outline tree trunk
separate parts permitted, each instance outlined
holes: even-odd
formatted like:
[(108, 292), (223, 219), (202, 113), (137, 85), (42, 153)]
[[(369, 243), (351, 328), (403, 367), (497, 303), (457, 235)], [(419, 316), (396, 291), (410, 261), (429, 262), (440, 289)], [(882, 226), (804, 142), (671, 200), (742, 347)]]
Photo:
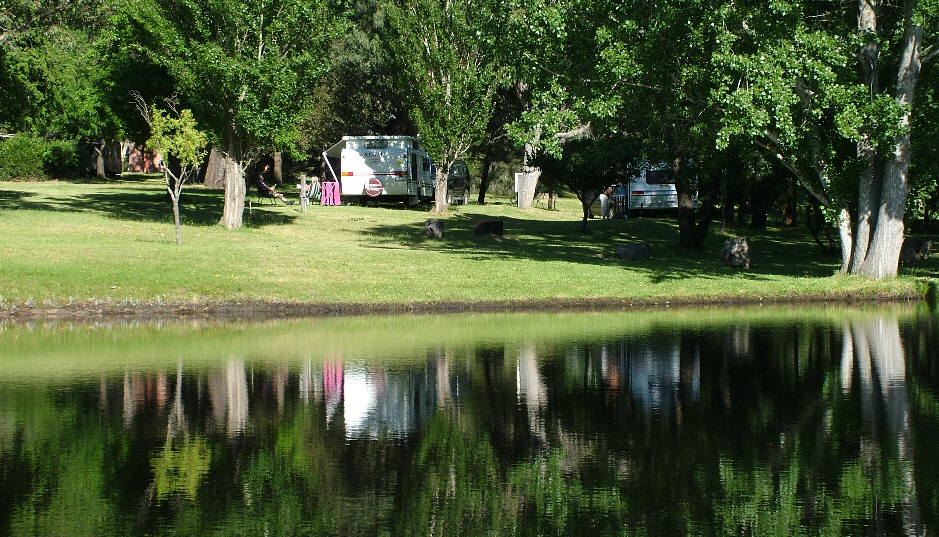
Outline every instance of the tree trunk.
[(225, 187), (225, 177), (226, 165), (224, 157), (220, 152), (213, 147), (210, 151), (206, 172), (203, 185), (208, 188), (221, 189)]
[(181, 234), (181, 222), (179, 204), (179, 195), (171, 192), (171, 197), (173, 205), (174, 219), (175, 227), (176, 241), (177, 245), (182, 245)]
[(690, 193), (682, 173), (681, 166), (681, 158), (676, 158), (672, 163), (672, 171), (674, 178), (676, 187), (678, 202), (678, 213), (679, 241), (680, 247), (687, 249), (697, 249), (699, 248), (695, 230), (695, 215), (694, 200)]
[(727, 222), (732, 216), (732, 206), (728, 198), (729, 195), (727, 185), (727, 173), (722, 173), (720, 181), (721, 195), (721, 222), (720, 233), (723, 234), (726, 232), (726, 226)]
[(220, 224), (231, 230), (237, 229), (241, 227), (244, 208), (244, 203), (246, 192), (246, 184), (243, 175), (243, 170), (240, 163), (228, 154), (224, 155), (225, 169), (225, 196), (223, 214)]
[(491, 154), (491, 148), (488, 147), (484, 155), (480, 184), (477, 201), (481, 205), (485, 205), (485, 197), (488, 190), (490, 178)]
[(106, 144), (106, 140), (101, 140), (100, 146), (95, 147), (96, 157), (96, 176), (103, 179), (106, 178), (106, 164), (105, 160)]
[(274, 152), (273, 157), (273, 170), (272, 181), (279, 186), (283, 184), (283, 156), (282, 152)]
[(586, 196), (581, 199), (583, 213), (583, 217), (581, 227), (581, 231), (582, 233), (586, 232), (588, 219), (589, 219), (590, 207), (594, 200), (588, 201)]
[(842, 265), (840, 271), (841, 274), (848, 274), (850, 270), (851, 257), (853, 249), (853, 241), (851, 215), (847, 205), (843, 205), (840, 211), (838, 221), (838, 230), (841, 248)]
[(453, 160), (446, 162), (441, 162), (439, 167), (436, 170), (436, 175), (434, 195), (434, 213), (444, 213), (448, 211), (447, 196), (447, 181), (448, 171)]
[(535, 142), (525, 144), (522, 173), (522, 178), (520, 182), (517, 186), (518, 190), (517, 195), (518, 202), (517, 204), (519, 208), (526, 208), (531, 206), (533, 202), (535, 191), (541, 173), (541, 169), (530, 165), (530, 161), (534, 157), (535, 145), (540, 138), (540, 128), (536, 132), (536, 138)]
[(894, 138), (894, 145), (890, 160), (885, 163), (879, 187), (879, 206), (867, 254), (857, 273), (879, 279), (896, 276), (900, 250), (903, 241), (904, 225), (903, 220), (906, 200), (909, 193), (908, 172), (910, 157), (910, 110), (921, 65), (920, 45), (922, 40), (923, 27), (921, 22), (914, 22), (914, 1), (904, 4), (905, 11), (904, 42), (898, 67), (896, 88), (894, 96), (905, 112), (901, 122), (902, 133)]
[(521, 175), (521, 180), (518, 186), (518, 208), (524, 208), (531, 207), (538, 182), (542, 169), (529, 166), (525, 166)]
[(112, 175), (120, 175), (124, 169), (123, 167), (124, 159), (123, 147), (120, 141), (114, 140), (111, 145), (111, 149), (108, 155), (108, 168)]

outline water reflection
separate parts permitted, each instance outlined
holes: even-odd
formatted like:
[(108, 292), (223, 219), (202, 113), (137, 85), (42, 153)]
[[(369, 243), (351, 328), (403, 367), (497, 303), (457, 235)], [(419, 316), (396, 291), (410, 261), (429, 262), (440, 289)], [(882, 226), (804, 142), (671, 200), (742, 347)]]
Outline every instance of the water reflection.
[[(399, 338), (417, 341), (411, 349), (341, 346), (338, 325), (315, 321), (265, 325), (258, 333), (280, 333), (276, 341), (254, 339), (251, 325), (184, 332), (191, 345), (174, 349), (156, 329), (151, 335), (156, 351), (142, 338), (133, 351), (119, 343), (139, 336), (140, 326), (131, 332), (45, 331), (34, 327), (0, 343), (0, 380), (0, 534), (104, 534), (108, 533), (381, 535), (540, 534), (587, 535), (845, 534), (924, 535), (939, 528), (939, 458), (934, 454), (939, 428), (939, 354), (935, 316), (902, 310), (888, 313), (802, 312), (795, 316), (748, 314), (723, 323), (710, 312), (649, 318), (632, 314), (495, 317), (449, 319), (457, 328), (435, 325), (436, 333), (461, 335), (423, 339), (394, 319), (391, 327), (369, 320), (370, 329), (399, 331)], [(100, 357), (100, 366), (62, 372), (61, 364)], [(351, 341), (360, 341), (364, 325), (350, 321)], [(313, 345), (307, 344), (311, 326), (326, 324)], [(115, 355), (129, 361), (115, 370)]]

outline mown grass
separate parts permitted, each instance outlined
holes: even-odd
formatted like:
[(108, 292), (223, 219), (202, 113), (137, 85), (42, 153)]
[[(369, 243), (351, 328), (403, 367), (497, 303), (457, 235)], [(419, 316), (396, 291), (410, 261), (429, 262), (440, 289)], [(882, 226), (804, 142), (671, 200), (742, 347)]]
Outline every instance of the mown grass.
[[(561, 200), (557, 212), (538, 207), (521, 211), (505, 200), (454, 208), (447, 218), (443, 240), (427, 239), (422, 222), (432, 216), (424, 209), (405, 209), (398, 205), (375, 207), (312, 207), (302, 214), (297, 206), (258, 205), (256, 198), (245, 214), (245, 227), (231, 232), (217, 225), (222, 205), (222, 192), (195, 186), (185, 188), (182, 199), (183, 245), (175, 245), (171, 206), (158, 176), (126, 176), (119, 180), (103, 182), (0, 182), (0, 306), (55, 305), (105, 300), (129, 304), (166, 301), (267, 301), (309, 303), (391, 303), (589, 300), (600, 305), (606, 300), (643, 302), (864, 297), (922, 294), (938, 274), (939, 261), (931, 259), (884, 282), (837, 275), (839, 260), (820, 251), (805, 229), (775, 228), (760, 234), (747, 229), (730, 229), (728, 235), (745, 234), (752, 239), (755, 268), (743, 271), (726, 268), (717, 255), (726, 237), (713, 228), (703, 251), (678, 249), (678, 230), (673, 218), (636, 218), (625, 220), (590, 220), (587, 233), (580, 233), (580, 206), (576, 200)], [(652, 260), (628, 263), (612, 257), (616, 244), (644, 240), (652, 245)], [(484, 219), (503, 219), (505, 236), (473, 236), (472, 223)]]

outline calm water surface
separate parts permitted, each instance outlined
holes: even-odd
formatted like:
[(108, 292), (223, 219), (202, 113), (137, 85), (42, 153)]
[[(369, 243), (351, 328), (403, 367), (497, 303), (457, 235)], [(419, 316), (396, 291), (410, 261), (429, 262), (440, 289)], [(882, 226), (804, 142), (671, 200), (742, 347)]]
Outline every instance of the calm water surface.
[(935, 314), (916, 307), (880, 307), (873, 309), (771, 309), (330, 319), (251, 323), (66, 324), (0, 325), (0, 535), (925, 535), (939, 532), (939, 327)]

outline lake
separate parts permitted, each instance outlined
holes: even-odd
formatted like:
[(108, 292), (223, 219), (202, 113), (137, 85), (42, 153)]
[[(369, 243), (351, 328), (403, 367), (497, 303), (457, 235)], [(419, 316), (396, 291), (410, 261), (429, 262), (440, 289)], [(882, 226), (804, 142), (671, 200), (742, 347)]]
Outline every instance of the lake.
[(939, 532), (939, 319), (923, 305), (875, 305), (853, 308), (843, 306), (681, 309), (599, 313), (541, 313), (331, 318), (253, 322), (194, 321), (0, 324), (0, 535), (800, 535), (924, 535)]

